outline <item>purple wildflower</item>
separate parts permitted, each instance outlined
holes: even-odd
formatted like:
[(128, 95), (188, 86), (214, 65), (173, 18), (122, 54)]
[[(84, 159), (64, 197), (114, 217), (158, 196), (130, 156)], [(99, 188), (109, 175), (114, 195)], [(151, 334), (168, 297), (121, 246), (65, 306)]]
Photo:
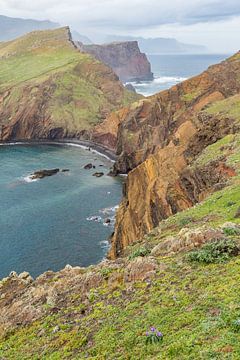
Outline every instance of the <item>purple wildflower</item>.
[(153, 332), (155, 332), (156, 331), (155, 327), (152, 327), (149, 329)]
[(159, 337), (163, 337), (163, 334), (161, 332), (157, 331), (157, 336)]
[(149, 332), (146, 332), (146, 336), (149, 336)]

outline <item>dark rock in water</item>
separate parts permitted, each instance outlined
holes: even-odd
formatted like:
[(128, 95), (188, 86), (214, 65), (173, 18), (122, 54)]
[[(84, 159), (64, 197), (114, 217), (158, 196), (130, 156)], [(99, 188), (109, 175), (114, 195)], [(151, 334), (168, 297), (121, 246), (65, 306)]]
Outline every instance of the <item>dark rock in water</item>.
[(67, 169), (62, 169), (61, 172), (69, 172), (71, 170)]
[(52, 176), (56, 174), (61, 170), (57, 169), (51, 169), (49, 170), (40, 170), (35, 172), (31, 175), (31, 179), (33, 180), (38, 179), (43, 179), (41, 178)]
[(99, 167), (103, 167), (105, 165), (101, 164), (100, 163)]
[(93, 168), (93, 164), (91, 163), (87, 164), (84, 166), (84, 169), (92, 169)]
[(130, 91), (136, 93), (136, 90), (134, 86), (130, 83), (129, 83), (125, 85), (125, 88)]
[(102, 172), (97, 172), (93, 174), (93, 176), (97, 177), (101, 177), (105, 174)]
[(97, 168), (95, 167), (97, 166), (93, 165), (93, 169)]
[(110, 223), (111, 225), (111, 220), (112, 219), (108, 218), (104, 220), (104, 223), (109, 225)]

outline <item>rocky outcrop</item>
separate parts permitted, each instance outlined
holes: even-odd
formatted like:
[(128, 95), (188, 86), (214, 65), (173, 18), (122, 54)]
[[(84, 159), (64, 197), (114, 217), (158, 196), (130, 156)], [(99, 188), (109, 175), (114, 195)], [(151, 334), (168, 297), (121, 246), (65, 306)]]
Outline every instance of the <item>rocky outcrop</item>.
[(58, 172), (59, 174), (60, 169), (56, 168), (57, 169), (41, 170), (35, 172), (31, 175), (30, 176), (31, 179), (34, 180), (38, 179), (42, 179), (46, 177), (50, 177), (57, 174)]
[(236, 175), (235, 171), (225, 164), (224, 159), (209, 163), (196, 168), (191, 166), (206, 147), (228, 134), (239, 132), (239, 122), (234, 117), (221, 114), (216, 111), (209, 111), (211, 104), (218, 104), (231, 98), (240, 92), (239, 74), (240, 70), (240, 53), (220, 64), (212, 67), (202, 74), (157, 95), (139, 102), (125, 111), (126, 115), (119, 127), (117, 146), (118, 160), (115, 166), (115, 173), (129, 172), (128, 177), (124, 190), (124, 198), (117, 214), (115, 233), (112, 240), (112, 249), (109, 256), (115, 257), (121, 254), (125, 247), (135, 241), (140, 239), (162, 220), (179, 211), (186, 209), (203, 200), (212, 192), (224, 186), (229, 177)]
[(57, 30), (41, 31), (36, 31), (14, 41), (0, 44), (0, 64), (2, 71), (0, 77), (0, 140), (24, 139), (38, 139), (85, 138), (89, 138), (89, 132), (95, 125), (99, 124), (113, 111), (137, 99), (138, 95), (125, 89), (114, 72), (107, 66), (97, 61), (87, 54), (81, 53), (72, 40), (69, 28), (62, 28)]
[(109, 66), (110, 66), (119, 77), (122, 82), (133, 81), (153, 80), (153, 75), (151, 71), (151, 66), (145, 54), (140, 52), (137, 41), (129, 41), (127, 42), (119, 42), (107, 44), (99, 45), (84, 45), (80, 43), (77, 43), (81, 50), (92, 55), (97, 59)]

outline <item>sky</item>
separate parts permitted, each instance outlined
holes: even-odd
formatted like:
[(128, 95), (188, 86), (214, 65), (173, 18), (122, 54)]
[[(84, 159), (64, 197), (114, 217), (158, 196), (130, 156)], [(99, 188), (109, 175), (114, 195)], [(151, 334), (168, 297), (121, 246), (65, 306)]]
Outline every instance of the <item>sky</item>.
[(240, 0), (34, 0), (0, 0), (0, 14), (13, 17), (17, 17), (38, 19), (42, 20), (47, 19), (61, 23), (63, 25), (69, 25), (76, 30), (83, 34), (88, 36), (95, 41), (103, 39), (105, 35), (128, 35), (148, 37), (173, 37), (180, 41), (194, 44), (205, 45), (211, 52), (226, 53), (237, 52), (240, 48)]

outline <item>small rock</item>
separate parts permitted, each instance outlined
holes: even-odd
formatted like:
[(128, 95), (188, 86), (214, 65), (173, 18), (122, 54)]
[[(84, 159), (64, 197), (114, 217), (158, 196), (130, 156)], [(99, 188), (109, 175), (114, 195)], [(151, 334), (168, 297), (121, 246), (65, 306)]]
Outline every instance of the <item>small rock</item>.
[(71, 170), (67, 169), (62, 169), (61, 172), (69, 172)]
[(19, 275), (14, 271), (11, 271), (9, 275), (10, 278), (15, 278)]
[(31, 276), (28, 272), (21, 272), (23, 273), (19, 274), (19, 279), (23, 281), (28, 284), (32, 282), (33, 282), (33, 278)]
[(30, 278), (30, 274), (27, 272), (21, 272), (23, 273), (19, 274), (19, 278), (24, 280), (28, 278), (29, 276)]
[(93, 176), (97, 177), (101, 177), (105, 174), (102, 172), (97, 172), (92, 175)]
[(38, 337), (40, 337), (44, 336), (45, 332), (44, 328), (43, 330), (42, 328), (37, 334)]
[(157, 264), (155, 260), (152, 258), (147, 258), (139, 257), (130, 262), (126, 269), (125, 274), (125, 281), (128, 282), (143, 281), (148, 279), (149, 280), (155, 277), (157, 268)]
[(112, 219), (108, 218), (104, 220), (104, 223), (107, 224), (111, 224), (111, 220)]
[(65, 267), (66, 270), (72, 270), (73, 267), (71, 265), (67, 264)]
[(84, 169), (88, 170), (93, 168), (93, 164), (91, 163), (89, 163), (85, 165), (84, 168)]

